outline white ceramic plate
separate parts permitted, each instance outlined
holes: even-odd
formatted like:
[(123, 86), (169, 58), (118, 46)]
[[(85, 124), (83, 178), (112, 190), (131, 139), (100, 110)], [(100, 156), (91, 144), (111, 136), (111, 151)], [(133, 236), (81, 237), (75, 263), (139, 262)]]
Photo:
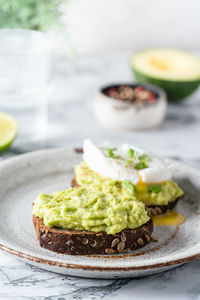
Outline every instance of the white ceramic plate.
[(199, 239), (200, 227), (200, 172), (183, 164), (178, 162), (174, 162), (178, 168), (176, 178), (184, 190), (186, 195), (185, 199), (179, 203), (176, 209), (187, 217), (186, 222), (178, 227), (155, 227), (153, 235), (159, 238), (159, 243), (151, 243), (145, 247), (133, 253), (108, 256), (71, 256), (54, 253), (40, 247), (36, 238), (32, 222), (32, 203), (35, 198), (40, 192), (44, 192), (48, 193), (69, 187), (73, 174), (73, 167), (82, 160), (82, 155), (71, 149), (53, 149), (35, 152), (17, 157), (6, 161), (0, 164), (0, 248), (4, 251), (8, 252), (28, 263), (32, 264), (41, 268), (60, 273), (83, 277), (102, 278), (133, 277), (151, 274), (163, 271), (200, 257), (200, 243)]

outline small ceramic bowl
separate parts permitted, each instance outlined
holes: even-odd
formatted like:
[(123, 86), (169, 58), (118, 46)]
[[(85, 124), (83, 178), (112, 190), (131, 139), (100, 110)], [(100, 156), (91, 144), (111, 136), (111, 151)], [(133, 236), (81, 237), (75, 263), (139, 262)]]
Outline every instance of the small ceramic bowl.
[[(139, 84), (141, 83), (127, 84), (122, 83), (120, 84), (115, 84), (107, 86), (101, 88), (96, 95), (94, 103), (94, 113), (99, 123), (105, 128), (120, 129), (134, 130), (149, 129), (159, 126), (163, 122), (166, 112), (167, 102), (166, 93), (160, 88), (156, 86), (148, 84)], [(122, 86), (126, 86), (130, 87), (134, 89), (140, 87), (140, 88), (151, 92), (154, 96), (154, 102), (147, 102), (149, 101), (142, 102), (117, 99), (108, 95), (108, 91), (111, 89), (117, 89)]]

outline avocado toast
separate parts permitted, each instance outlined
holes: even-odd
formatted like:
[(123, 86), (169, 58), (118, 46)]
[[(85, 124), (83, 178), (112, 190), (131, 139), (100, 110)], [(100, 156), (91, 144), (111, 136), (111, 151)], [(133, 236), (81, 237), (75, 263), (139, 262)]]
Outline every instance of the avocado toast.
[(151, 157), (139, 149), (125, 145), (120, 148), (98, 147), (89, 140), (85, 140), (83, 146), (83, 161), (75, 167), (75, 177), (72, 181), (72, 187), (66, 190), (49, 194), (40, 194), (33, 203), (33, 221), (39, 242), (41, 246), (52, 251), (66, 254), (77, 255), (95, 255), (119, 253), (126, 252), (139, 249), (150, 242), (153, 229), (153, 222), (150, 218), (156, 215), (162, 214), (173, 207), (182, 196), (183, 192), (172, 179), (172, 166), (168, 165), (164, 160)]
[(172, 180), (173, 171), (173, 166), (168, 161), (150, 155), (138, 148), (124, 144), (117, 148), (106, 145), (102, 147), (98, 147), (89, 140), (85, 140), (83, 146), (83, 160), (85, 160), (75, 167), (75, 176), (72, 180), (72, 186), (87, 186), (92, 185), (105, 192), (112, 191), (113, 187), (117, 184), (119, 188), (119, 193), (131, 191), (138, 201), (142, 201), (144, 203), (150, 217), (162, 214), (173, 208), (176, 204), (183, 196), (183, 192), (177, 184), (177, 183)]
[(41, 247), (57, 252), (71, 255), (106, 254), (120, 253), (138, 249), (144, 246), (150, 242), (153, 229), (153, 222), (148, 216), (143, 203), (136, 200), (134, 196), (130, 194), (123, 197), (117, 195), (117, 186), (114, 194), (106, 194), (92, 186), (87, 188), (82, 187), (69, 189), (61, 192), (56, 192), (52, 194), (40, 194), (33, 203), (33, 221), (39, 242)]

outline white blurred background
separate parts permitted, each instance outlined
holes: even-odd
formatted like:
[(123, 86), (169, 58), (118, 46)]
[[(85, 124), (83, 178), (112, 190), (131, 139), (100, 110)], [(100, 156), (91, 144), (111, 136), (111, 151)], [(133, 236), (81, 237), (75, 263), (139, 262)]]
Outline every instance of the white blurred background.
[[(41, 30), (45, 36), (47, 31), (56, 54), (63, 54), (52, 56), (51, 62), (50, 83), (45, 89), (48, 93), (48, 104), (43, 101), (32, 101), (36, 108), (29, 109), (31, 96), (27, 98), (27, 112), (39, 111), (38, 118), (40, 118), (41, 104), (45, 104), (48, 115), (48, 123), (45, 139), (45, 147), (51, 147), (67, 145), (80, 146), (84, 137), (90, 137), (98, 143), (106, 139), (115, 142), (121, 142), (132, 141), (142, 147), (150, 149), (155, 152), (159, 149), (160, 154), (176, 157), (181, 156), (188, 159), (199, 157), (199, 147), (193, 145), (197, 143), (197, 137), (200, 131), (200, 117), (199, 112), (200, 104), (200, 89), (185, 101), (176, 105), (169, 105), (166, 118), (162, 126), (153, 131), (139, 132), (115, 133), (102, 129), (95, 119), (92, 108), (92, 104), (99, 87), (116, 82), (130, 82), (134, 80), (130, 65), (130, 54), (143, 48), (156, 47), (174, 47), (200, 53), (200, 43), (199, 39), (200, 27), (200, 0), (170, 0), (166, 1), (152, 0), (65, 0), (60, 1), (62, 7), (57, 9), (64, 12), (62, 19), (62, 26), (56, 26), (52, 29), (44, 23), (48, 11), (52, 12), (52, 5), (57, 2), (49, 0), (14, 0), (18, 7), (7, 21), (0, 8), (0, 23), (5, 27), (23, 28)], [(18, 153), (32, 150), (43, 146), (42, 142), (37, 144), (24, 143), (18, 138), (12, 149)], [(37, 3), (32, 20), (29, 16), (31, 3)], [(26, 16), (25, 21), (16, 22), (22, 11)], [(5, 9), (13, 1), (3, 0)], [(0, 99), (4, 108), (6, 101), (2, 95)], [(15, 26), (11, 26), (14, 14)], [(52, 25), (60, 25), (57, 19)], [(48, 19), (54, 19), (51, 12)], [(33, 23), (36, 17), (38, 24)], [(20, 104), (22, 96), (18, 97)], [(187, 136), (187, 143), (184, 142)], [(23, 3), (24, 11), (21, 4)]]
[[(199, 36), (200, 32), (200, 0), (170, 0), (166, 1), (154, 0), (70, 0), (64, 8), (66, 12), (63, 20), (65, 24), (66, 30), (65, 34), (68, 41), (68, 51), (73, 51), (77, 54), (82, 53), (98, 53), (128, 51), (136, 51), (148, 47), (160, 47), (164, 46), (198, 50), (200, 46)], [(58, 34), (55, 33), (56, 41), (54, 45), (58, 52), (65, 51), (65, 46), (58, 42)]]

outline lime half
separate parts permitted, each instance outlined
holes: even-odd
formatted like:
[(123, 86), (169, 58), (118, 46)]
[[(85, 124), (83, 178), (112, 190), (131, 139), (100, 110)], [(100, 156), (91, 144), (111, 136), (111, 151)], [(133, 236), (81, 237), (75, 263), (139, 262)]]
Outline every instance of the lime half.
[(0, 112), (0, 152), (5, 150), (11, 145), (14, 140), (16, 136), (18, 131), (18, 127), (15, 119), (10, 115), (9, 114)]

